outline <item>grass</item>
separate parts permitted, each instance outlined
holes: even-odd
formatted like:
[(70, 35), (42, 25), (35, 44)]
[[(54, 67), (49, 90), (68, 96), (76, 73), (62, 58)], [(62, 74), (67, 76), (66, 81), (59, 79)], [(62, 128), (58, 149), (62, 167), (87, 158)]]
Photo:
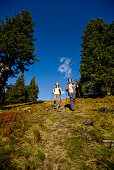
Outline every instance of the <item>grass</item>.
[[(0, 169), (23, 169), (54, 170), (98, 170), (102, 169), (105, 170), (109, 169), (110, 170), (114, 169), (114, 147), (111, 143), (107, 144), (103, 143), (103, 140), (114, 140), (114, 133), (113, 135), (114, 128), (113, 105), (114, 97), (110, 95), (110, 97), (91, 99), (77, 98), (75, 102), (75, 111), (73, 112), (68, 109), (70, 108), (65, 107), (65, 101), (63, 98), (61, 108), (58, 110), (54, 110), (53, 106), (51, 101), (40, 101), (36, 103), (26, 103), (15, 105), (9, 105), (1, 108), (0, 113), (0, 121), (1, 125), (0, 130)], [(66, 103), (69, 104), (69, 98)]]

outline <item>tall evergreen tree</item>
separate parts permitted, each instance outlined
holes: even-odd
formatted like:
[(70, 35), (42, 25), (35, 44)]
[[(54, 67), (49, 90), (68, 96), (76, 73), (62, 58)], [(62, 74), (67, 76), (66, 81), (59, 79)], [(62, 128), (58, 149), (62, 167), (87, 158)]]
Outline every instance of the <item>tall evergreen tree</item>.
[(21, 103), (26, 102), (26, 89), (24, 77), (24, 74), (22, 74), (16, 81), (16, 82), (13, 86), (11, 83), (7, 89), (5, 97), (5, 103), (8, 104)]
[(15, 85), (10, 84), (7, 88), (7, 90), (5, 96), (5, 104), (12, 104), (16, 102), (15, 97)]
[(91, 19), (91, 20), (87, 25), (85, 31), (84, 29), (84, 34), (82, 37), (83, 43), (81, 44), (83, 49), (81, 51), (81, 64), (80, 68), (81, 78), (81, 83), (83, 94), (94, 93), (98, 95), (110, 94), (111, 93), (113, 78), (112, 71), (113, 69), (112, 68), (114, 52), (114, 25), (113, 21), (111, 24), (106, 24), (103, 20), (98, 18), (99, 19)]
[(0, 20), (0, 92), (3, 90), (9, 77), (13, 77), (21, 71), (22, 73), (26, 70), (28, 70), (28, 66), (34, 63), (36, 59), (37, 61), (39, 60), (35, 58), (34, 50), (35, 50), (33, 42), (35, 41), (33, 34), (33, 28), (35, 25), (33, 21), (32, 22), (32, 17), (29, 11), (23, 11), (15, 15), (15, 17), (9, 18), (6, 17), (6, 21), (4, 22)]
[(15, 84), (15, 94), (14, 92), (15, 103), (21, 103), (26, 102), (26, 94), (25, 96), (26, 92), (26, 88), (25, 85), (24, 74), (22, 74), (17, 80)]
[(36, 84), (35, 79), (35, 78), (34, 76), (29, 85), (30, 86), (25, 85), (24, 74), (22, 74), (16, 81), (16, 83), (14, 85), (10, 84), (7, 88), (5, 95), (5, 104), (23, 103), (24, 102), (33, 102), (37, 100), (38, 93), (39, 91), (38, 84)]
[(36, 84), (35, 79), (35, 77), (33, 77), (28, 87), (28, 102), (33, 102), (37, 100), (38, 93), (39, 91), (38, 84)]

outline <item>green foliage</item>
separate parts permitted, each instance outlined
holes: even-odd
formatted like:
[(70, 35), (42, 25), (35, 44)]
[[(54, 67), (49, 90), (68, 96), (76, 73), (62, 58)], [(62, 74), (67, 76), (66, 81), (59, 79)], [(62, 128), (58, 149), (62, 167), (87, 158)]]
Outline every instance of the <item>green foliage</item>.
[(23, 11), (15, 15), (15, 17), (9, 18), (6, 17), (6, 21), (5, 22), (1, 21), (0, 24), (0, 89), (4, 88), (9, 77), (13, 77), (21, 71), (22, 73), (26, 70), (27, 71), (28, 70), (28, 66), (34, 63), (36, 59), (37, 61), (39, 60), (35, 58), (34, 50), (35, 50), (33, 42), (35, 41), (33, 34), (34, 31), (33, 28), (35, 25), (35, 24), (32, 20), (32, 15), (31, 17), (30, 11)]
[(7, 87), (6, 97), (4, 98), (6, 98), (5, 101), (7, 104), (15, 102), (14, 95), (15, 90), (14, 89), (15, 86), (11, 84)]
[(83, 43), (81, 44), (83, 49), (80, 51), (82, 52), (81, 57), (81, 64), (80, 68), (81, 78), (81, 82), (82, 90), (83, 94), (93, 93), (99, 95), (104, 95), (108, 94), (109, 96), (112, 92), (113, 74), (113, 66), (114, 46), (114, 23), (106, 24), (103, 20), (98, 18), (99, 19), (91, 19), (91, 20), (87, 25), (85, 31), (84, 29), (84, 34), (82, 37)]
[(37, 155), (40, 160), (43, 161), (45, 160), (45, 154), (39, 150), (38, 151), (38, 155)]
[(35, 83), (35, 78), (34, 76), (30, 83), (28, 87), (28, 97), (27, 101), (30, 102), (38, 100), (37, 99), (37, 95), (39, 91), (38, 84)]
[(37, 96), (39, 91), (38, 87), (38, 83), (36, 86), (35, 77), (33, 77), (33, 79), (31, 81), (29, 86), (27, 86), (25, 85), (24, 74), (22, 74), (17, 80), (15, 84), (13, 86), (11, 83), (7, 89), (7, 91), (5, 97), (5, 103), (7, 104), (22, 103), (29, 102), (33, 102), (37, 100)]
[(17, 80), (15, 84), (13, 86), (12, 84), (10, 85), (9, 86), (7, 90), (6, 97), (5, 101), (7, 102), (5, 103), (21, 103), (26, 102), (26, 94), (25, 96), (26, 92), (26, 90), (24, 77), (23, 73)]
[(79, 87), (80, 80), (81, 79), (76, 79), (75, 81), (77, 86), (78, 85)]
[(22, 74), (17, 80), (15, 86), (15, 94), (14, 92), (16, 103), (22, 103), (26, 101), (25, 91), (26, 91), (24, 79), (24, 75)]
[(3, 149), (1, 149), (0, 156), (0, 169), (7, 169), (5, 168), (9, 169), (12, 169), (11, 165), (10, 167), (11, 161), (10, 162), (11, 158), (11, 155), (14, 151), (14, 147), (12, 146), (6, 149), (1, 150)]

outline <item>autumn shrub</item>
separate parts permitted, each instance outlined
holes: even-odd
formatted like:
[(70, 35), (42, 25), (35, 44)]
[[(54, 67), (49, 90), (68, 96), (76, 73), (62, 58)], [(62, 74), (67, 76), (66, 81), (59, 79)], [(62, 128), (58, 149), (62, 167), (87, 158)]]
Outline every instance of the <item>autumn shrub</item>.
[(23, 135), (26, 129), (25, 125), (26, 123), (26, 121), (24, 116), (21, 112), (17, 113), (19, 112), (15, 112), (9, 111), (11, 112), (7, 112), (0, 115), (0, 123), (2, 131), (2, 135), (6, 137), (6, 136), (9, 137), (15, 137), (19, 136), (18, 137)]

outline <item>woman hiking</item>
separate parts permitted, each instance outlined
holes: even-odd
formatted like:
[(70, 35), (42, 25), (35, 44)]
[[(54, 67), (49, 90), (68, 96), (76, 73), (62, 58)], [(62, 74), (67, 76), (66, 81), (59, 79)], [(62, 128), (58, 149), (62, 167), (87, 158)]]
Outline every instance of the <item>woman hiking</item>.
[(52, 93), (54, 96), (54, 106), (58, 109), (60, 106), (60, 98), (62, 91), (60, 87), (59, 88), (59, 83), (57, 83), (56, 82), (55, 87), (52, 92)]
[(70, 98), (70, 107), (73, 112), (74, 110), (74, 106), (76, 95), (76, 84), (74, 84), (73, 85), (72, 80), (70, 77), (68, 80), (69, 83), (66, 85), (66, 91), (67, 91)]

